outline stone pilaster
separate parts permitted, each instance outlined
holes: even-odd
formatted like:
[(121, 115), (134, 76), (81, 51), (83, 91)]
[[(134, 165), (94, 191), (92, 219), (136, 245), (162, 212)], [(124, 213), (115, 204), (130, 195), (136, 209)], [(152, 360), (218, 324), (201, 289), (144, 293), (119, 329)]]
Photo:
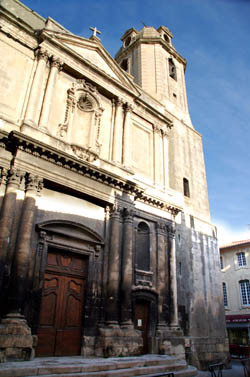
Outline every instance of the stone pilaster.
[(162, 139), (162, 135), (160, 126), (156, 125), (155, 124), (153, 128), (154, 132), (154, 178), (155, 184), (160, 185), (162, 184)]
[(156, 231), (157, 239), (158, 263), (157, 285), (158, 295), (158, 323), (157, 327), (159, 331), (163, 327), (167, 327), (166, 318), (166, 313), (164, 313), (164, 305), (166, 304), (167, 294), (167, 276), (168, 270), (167, 272), (166, 253), (166, 226), (163, 222), (158, 222)]
[(175, 234), (175, 228), (173, 223), (168, 229), (168, 233), (170, 248), (170, 291), (171, 307), (170, 322), (170, 326), (176, 328), (180, 327), (179, 326), (178, 314), (177, 297), (177, 285), (176, 264), (176, 255)]
[(112, 153), (112, 160), (115, 162), (121, 163), (122, 151), (122, 136), (123, 116), (123, 102), (119, 97), (116, 101), (116, 112), (114, 126), (113, 144)]
[(3, 360), (27, 360), (34, 356), (34, 339), (24, 317), (21, 312), (27, 291), (27, 278), (30, 259), (30, 247), (34, 216), (37, 192), (42, 188), (41, 181), (38, 177), (28, 174), (26, 178), (26, 191), (19, 228), (17, 240), (16, 244), (15, 257), (12, 270), (12, 278), (10, 282), (9, 295), (9, 313), (5, 319), (3, 319), (0, 328), (0, 358)]
[(49, 129), (48, 124), (51, 107), (53, 97), (53, 93), (55, 88), (56, 81), (58, 72), (62, 69), (63, 64), (61, 60), (58, 58), (54, 56), (52, 56), (51, 61), (51, 66), (48, 80), (45, 93), (42, 110), (39, 124), (39, 128), (44, 129), (42, 130), (47, 130)]
[(127, 103), (126, 103), (124, 108), (125, 114), (124, 124), (123, 141), (123, 147), (122, 151), (123, 151), (122, 157), (122, 161), (123, 165), (127, 167), (130, 165), (131, 161), (131, 150), (130, 152), (131, 146), (130, 134), (131, 122), (131, 115), (133, 108), (131, 104)]
[(4, 177), (2, 172), (3, 187), (6, 179), (6, 184), (5, 193), (1, 209), (0, 218), (0, 290), (2, 286), (5, 270), (6, 257), (8, 252), (10, 241), (11, 234), (13, 230), (13, 223), (15, 215), (17, 191), (23, 176), (21, 172), (17, 169), (11, 168), (8, 172), (4, 170)]
[(119, 315), (118, 304), (119, 291), (120, 271), (120, 207), (114, 206), (110, 213), (110, 238), (109, 259), (108, 274), (107, 291), (106, 316), (107, 324), (112, 327), (118, 326)]
[(125, 208), (123, 212), (124, 221), (123, 232), (123, 248), (122, 269), (121, 292), (121, 324), (123, 328), (133, 327), (132, 320), (132, 305), (131, 300), (132, 278), (132, 273), (133, 269), (132, 264), (132, 257), (133, 235), (133, 209)]
[(38, 61), (33, 81), (30, 94), (26, 112), (25, 117), (24, 123), (30, 125), (37, 127), (43, 98), (42, 93), (43, 80), (45, 72), (47, 61), (48, 63), (49, 56), (48, 52), (42, 48), (38, 49), (37, 57)]
[(168, 137), (168, 131), (166, 127), (165, 131), (163, 128), (162, 133), (163, 140), (162, 138), (163, 146), (163, 178), (164, 186), (166, 189), (169, 185), (169, 169), (168, 162), (169, 158), (168, 157), (168, 140), (167, 135)]

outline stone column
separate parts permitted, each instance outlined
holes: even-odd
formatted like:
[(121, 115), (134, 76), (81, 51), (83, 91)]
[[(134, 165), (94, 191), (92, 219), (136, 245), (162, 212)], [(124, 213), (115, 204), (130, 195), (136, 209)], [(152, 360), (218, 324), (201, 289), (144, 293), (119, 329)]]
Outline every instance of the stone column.
[(154, 183), (158, 185), (162, 184), (162, 140), (161, 129), (159, 126), (155, 125), (154, 128), (154, 180), (155, 182)]
[(130, 124), (131, 121), (132, 105), (128, 103), (127, 102), (124, 108), (125, 114), (124, 126), (123, 139), (123, 147), (122, 151), (123, 151), (122, 157), (122, 161), (123, 165), (127, 167), (130, 165), (131, 161), (131, 153), (130, 148), (131, 150), (130, 130), (131, 125)]
[(119, 317), (118, 306), (119, 290), (120, 272), (120, 208), (115, 206), (111, 209), (110, 218), (110, 239), (109, 243), (110, 247), (109, 252), (108, 280), (107, 285), (107, 293), (106, 314), (107, 324), (112, 327), (118, 327), (118, 321)]
[(113, 144), (112, 153), (112, 161), (117, 162), (121, 163), (122, 149), (122, 130), (124, 117), (123, 114), (123, 102), (119, 97), (116, 101), (116, 112), (114, 126)]
[(38, 61), (34, 77), (30, 94), (26, 112), (24, 124), (25, 123), (33, 125), (37, 127), (43, 98), (42, 94), (43, 78), (45, 71), (46, 65), (49, 58), (48, 52), (42, 48), (39, 49), (37, 57)]
[(52, 56), (51, 62), (51, 66), (48, 80), (44, 98), (41, 115), (39, 124), (39, 128), (46, 130), (48, 130), (49, 129), (48, 124), (52, 101), (56, 80), (58, 72), (62, 69), (63, 64), (62, 61), (54, 56)]
[(170, 246), (170, 291), (171, 307), (170, 322), (170, 326), (173, 327), (179, 327), (178, 315), (177, 296), (177, 284), (176, 263), (176, 256), (175, 235), (175, 228), (173, 223), (172, 226), (168, 228), (168, 234)]
[(0, 217), (0, 289), (1, 291), (4, 276), (5, 272), (5, 268), (6, 258), (10, 242), (10, 238), (13, 231), (12, 227), (15, 215), (17, 191), (19, 187), (20, 183), (22, 179), (22, 175), (20, 171), (16, 169), (12, 168), (8, 171), (3, 172), (7, 174), (7, 183), (3, 200)]
[(0, 325), (0, 358), (5, 361), (8, 360), (30, 360), (34, 355), (34, 339), (24, 317), (21, 312), (23, 308), (25, 297), (27, 293), (27, 279), (30, 260), (30, 248), (34, 216), (35, 211), (36, 195), (41, 187), (41, 180), (37, 177), (28, 174), (26, 182), (26, 193), (23, 205), (16, 245), (15, 256), (12, 271), (12, 278), (10, 282), (9, 293), (9, 313)]
[(10, 312), (18, 313), (21, 312), (26, 293), (27, 277), (30, 260), (31, 239), (32, 235), (33, 224), (36, 202), (36, 196), (42, 186), (42, 182), (39, 177), (28, 174), (26, 178), (25, 196), (23, 204), (22, 213), (19, 225), (18, 234), (16, 244), (15, 257), (12, 272), (12, 278), (10, 286), (9, 303)]
[(123, 328), (133, 327), (132, 320), (132, 304), (131, 300), (132, 282), (132, 275), (133, 271), (132, 262), (133, 233), (133, 210), (131, 209), (125, 208), (123, 214), (124, 219), (123, 248), (122, 268), (121, 291), (121, 324)]
[(166, 314), (163, 309), (164, 305), (166, 301), (167, 288), (167, 284), (166, 273), (167, 275), (166, 266), (166, 227), (164, 223), (158, 221), (156, 231), (157, 239), (157, 243), (158, 261), (157, 266), (158, 264), (158, 273), (157, 275), (158, 279), (157, 283), (158, 291), (158, 329), (162, 328), (167, 326), (166, 319)]

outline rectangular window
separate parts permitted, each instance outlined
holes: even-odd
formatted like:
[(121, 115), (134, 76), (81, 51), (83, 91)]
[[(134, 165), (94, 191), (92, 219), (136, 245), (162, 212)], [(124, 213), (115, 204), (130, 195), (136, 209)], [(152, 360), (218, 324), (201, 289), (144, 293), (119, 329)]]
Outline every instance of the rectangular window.
[(184, 196), (189, 197), (190, 197), (190, 195), (189, 182), (187, 178), (183, 178), (183, 188)]
[(239, 252), (241, 253), (237, 253), (238, 266), (241, 267), (246, 266), (246, 263), (245, 252)]
[(243, 280), (245, 281), (240, 281), (240, 287), (241, 299), (242, 305), (246, 306), (250, 305), (250, 285), (249, 280)]
[(225, 307), (228, 306), (228, 302), (227, 293), (226, 283), (223, 282), (222, 284), (223, 286), (223, 290), (224, 304)]
[(224, 257), (220, 256), (220, 266), (221, 270), (224, 268), (223, 263), (223, 258)]

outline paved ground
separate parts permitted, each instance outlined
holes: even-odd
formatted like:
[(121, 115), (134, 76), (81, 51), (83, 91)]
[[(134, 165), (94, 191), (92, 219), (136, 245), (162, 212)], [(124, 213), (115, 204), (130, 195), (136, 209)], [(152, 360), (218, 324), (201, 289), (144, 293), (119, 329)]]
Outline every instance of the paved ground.
[[(232, 369), (226, 369), (222, 371), (222, 376), (225, 377), (244, 377), (244, 373), (242, 365), (240, 361), (238, 360), (233, 360), (232, 363)], [(196, 377), (211, 377), (211, 373), (209, 372), (202, 372), (200, 371), (197, 375)]]

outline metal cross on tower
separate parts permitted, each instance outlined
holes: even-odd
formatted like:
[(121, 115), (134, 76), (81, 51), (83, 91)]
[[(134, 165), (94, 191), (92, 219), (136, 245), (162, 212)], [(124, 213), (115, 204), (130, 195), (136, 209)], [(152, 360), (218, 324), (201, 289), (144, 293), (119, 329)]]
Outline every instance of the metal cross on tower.
[(93, 30), (93, 36), (97, 37), (95, 36), (98, 36), (95, 34), (101, 34), (101, 32), (95, 27), (91, 27), (89, 28), (92, 32)]

